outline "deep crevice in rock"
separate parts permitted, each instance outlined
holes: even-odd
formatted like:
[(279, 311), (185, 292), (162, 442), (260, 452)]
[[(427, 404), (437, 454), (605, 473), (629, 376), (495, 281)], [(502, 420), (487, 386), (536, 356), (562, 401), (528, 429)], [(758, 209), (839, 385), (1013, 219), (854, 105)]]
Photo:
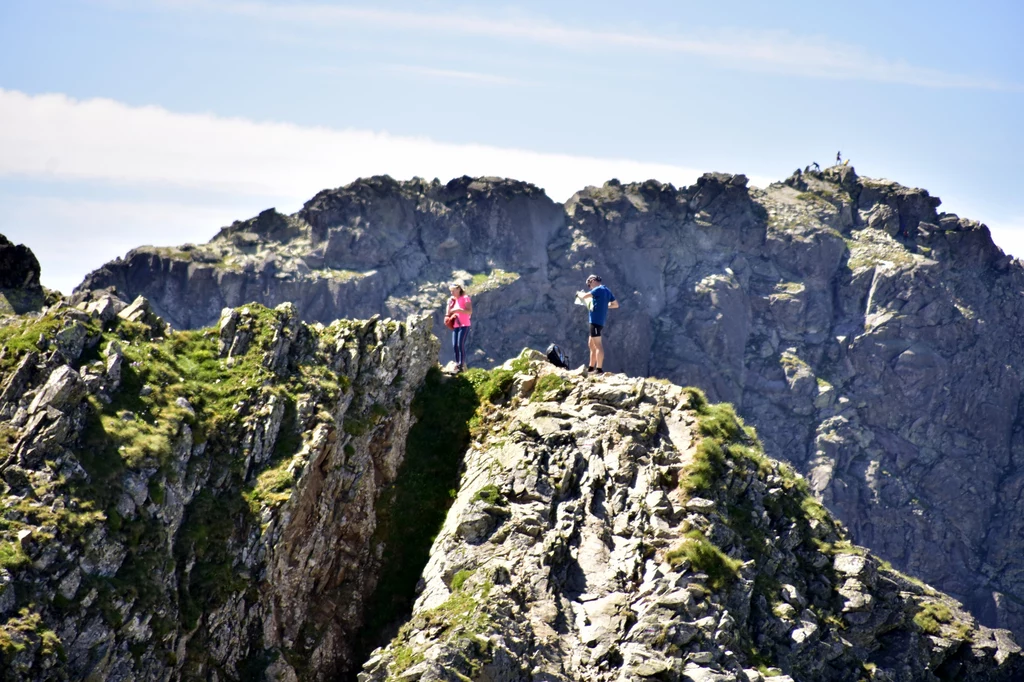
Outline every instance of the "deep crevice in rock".
[[(353, 646), (353, 659), (361, 664), (375, 648), (389, 642), (411, 614), (417, 586), (427, 562), (432, 542), (442, 526), (458, 485), (465, 451), (470, 439), (470, 423), (480, 402), (472, 383), (463, 374), (447, 378), (435, 367), (428, 374), (412, 405), (412, 410), (417, 420), (408, 433), (405, 457), (394, 483), (381, 494), (377, 504), (377, 526), (375, 547), (383, 543), (384, 549), (376, 588), (366, 607), (364, 624)], [(347, 679), (355, 680), (359, 667), (348, 672)]]

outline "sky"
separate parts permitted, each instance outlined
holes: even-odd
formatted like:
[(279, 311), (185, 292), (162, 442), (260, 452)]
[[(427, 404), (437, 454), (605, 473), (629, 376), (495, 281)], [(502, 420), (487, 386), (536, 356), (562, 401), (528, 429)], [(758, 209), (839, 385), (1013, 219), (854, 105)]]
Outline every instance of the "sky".
[(0, 0), (0, 234), (32, 248), (41, 261), (43, 284), (67, 293), (91, 270), (137, 246), (205, 242), (221, 227), (270, 207), (291, 213), (318, 191), (373, 174), (447, 180), (460, 175), (499, 175), (534, 182), (559, 202), (591, 183), (653, 179), (687, 186), (705, 171), (744, 173), (761, 187), (815, 161), (825, 167), (841, 150), (861, 174), (925, 188), (943, 199), (942, 209), (985, 222), (1004, 251), (1024, 258), (1024, 131), (1024, 2), (861, 1), (856, 4), (750, 0), (715, 3), (682, 0), (619, 2), (355, 2), (256, 0)]

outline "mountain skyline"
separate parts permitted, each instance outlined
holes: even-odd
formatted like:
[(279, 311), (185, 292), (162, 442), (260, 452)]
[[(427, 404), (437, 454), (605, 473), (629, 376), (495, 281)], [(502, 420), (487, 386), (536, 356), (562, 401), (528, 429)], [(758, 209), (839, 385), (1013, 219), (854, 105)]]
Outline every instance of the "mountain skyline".
[(140, 244), (206, 242), (222, 226), (273, 206), (288, 214), (321, 189), (341, 186), (359, 177), (386, 173), (398, 179), (498, 175), (538, 184), (556, 201), (611, 178), (691, 184), (704, 171), (745, 173), (760, 187), (813, 162), (828, 166), (840, 150), (863, 174), (927, 188), (945, 201), (942, 208), (989, 224), (998, 245), (1015, 256), (1024, 252), (1024, 202), (1016, 191), (1022, 142), (1015, 115), (1022, 103), (1021, 8), (1006, 1), (968, 9), (949, 2), (920, 7), (863, 2), (856, 13), (789, 3), (768, 9), (749, 2), (727, 9), (657, 2), (635, 5), (527, 2), (495, 6), (395, 3), (382, 6), (352, 3), (65, 0), (44, 4), (13, 0), (0, 9), (0, 233), (32, 246), (43, 264), (43, 284), (68, 292), (86, 272)]

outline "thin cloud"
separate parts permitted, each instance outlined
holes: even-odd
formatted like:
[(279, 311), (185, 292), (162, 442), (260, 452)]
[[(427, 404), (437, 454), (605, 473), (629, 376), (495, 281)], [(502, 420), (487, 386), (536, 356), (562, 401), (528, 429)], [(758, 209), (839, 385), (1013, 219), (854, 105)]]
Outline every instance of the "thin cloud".
[(455, 70), (431, 68), (414, 65), (397, 64), (399, 65), (386, 65), (382, 67), (387, 70), (411, 74), (429, 78), (484, 85), (519, 86), (531, 84), (527, 82), (513, 78), (492, 74)]
[[(653, 178), (678, 185), (691, 184), (702, 171), (674, 165), (536, 152), (479, 145), (458, 145), (368, 131), (309, 127), (200, 114), (175, 113), (159, 107), (134, 107), (107, 99), (76, 100), (61, 94), (31, 95), (0, 88), (0, 178), (95, 185), (95, 193), (113, 196), (113, 200), (55, 198), (51, 196), (0, 196), (0, 232), (31, 247), (41, 260), (45, 285), (69, 292), (90, 270), (142, 243), (162, 245), (208, 240), (219, 227), (273, 205), (290, 213), (321, 188), (341, 186), (359, 177), (386, 173), (401, 180), (415, 176), (445, 180), (462, 175), (511, 177), (535, 183), (560, 202), (587, 185), (599, 185), (613, 176), (625, 182)], [(116, 198), (133, 194), (153, 198), (128, 201)], [(769, 179), (752, 177), (752, 181), (763, 186)]]
[[(363, 130), (343, 130), (195, 114), (174, 113), (156, 106), (134, 107), (108, 99), (77, 100), (60, 94), (32, 95), (0, 88), (0, 176), (63, 180), (95, 180), (121, 184), (190, 187), (227, 195), (290, 197), (298, 204), (322, 188), (339, 186), (360, 177), (383, 174), (402, 179), (414, 176), (447, 179), (464, 175), (509, 177), (529, 181), (544, 188), (553, 199), (561, 201), (588, 184), (599, 185), (613, 176), (623, 181), (640, 181), (652, 178), (678, 185), (691, 184), (703, 171), (675, 165), (549, 153), (471, 144), (450, 144), (419, 137), (405, 137)], [(752, 181), (763, 185), (768, 180), (754, 177)]]
[(687, 55), (710, 59), (737, 69), (834, 80), (856, 80), (934, 88), (1024, 92), (1024, 85), (978, 76), (951, 73), (874, 55), (858, 47), (830, 41), (807, 39), (785, 33), (758, 33), (738, 31), (707, 32), (698, 36), (666, 36), (649, 33), (593, 30), (560, 25), (539, 19), (505, 18), (498, 19), (462, 14), (442, 14), (308, 3), (276, 5), (265, 2), (192, 0), (161, 0), (165, 7), (214, 12), (271, 22), (321, 26), (350, 26), (360, 24), (419, 33), (436, 33), (537, 43), (564, 49), (640, 51)]

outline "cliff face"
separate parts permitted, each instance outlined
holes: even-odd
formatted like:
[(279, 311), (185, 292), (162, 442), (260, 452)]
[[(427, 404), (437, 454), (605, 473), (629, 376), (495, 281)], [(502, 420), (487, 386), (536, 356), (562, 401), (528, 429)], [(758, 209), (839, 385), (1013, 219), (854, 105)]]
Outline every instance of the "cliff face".
[(803, 173), (763, 190), (748, 188), (744, 177), (708, 174), (692, 187), (678, 189), (653, 182), (586, 188), (560, 207), (530, 185), (495, 179), (459, 179), (445, 185), (375, 178), (319, 194), (293, 217), (270, 212), (225, 229), (207, 245), (166, 249), (142, 248), (90, 275), (82, 292), (113, 286), (127, 299), (145, 293), (159, 313), (179, 327), (211, 324), (225, 304), (294, 302), (301, 318), (328, 321), (340, 316), (434, 312), (434, 330), (439, 333), (445, 281), (458, 277), (470, 284), (476, 313), (470, 344), (471, 364), (494, 365), (526, 345), (537, 348), (559, 341), (578, 362), (585, 357), (583, 309), (570, 304), (588, 272), (600, 272), (623, 306), (612, 313), (607, 332), (608, 368), (702, 387), (712, 399), (730, 401), (759, 430), (768, 452), (788, 460), (809, 477), (812, 488), (851, 530), (853, 538), (898, 566), (961, 598), (984, 623), (1024, 632), (1023, 471), (1024, 429), (1020, 411), (1024, 270), (994, 247), (985, 226), (936, 211), (939, 201), (924, 191), (856, 176), (851, 167), (820, 173)]
[(218, 328), (180, 332), (168, 329), (141, 298), (128, 307), (115, 299), (102, 298), (77, 310), (63, 304), (0, 328), (0, 522), (0, 677), (7, 680), (78, 679), (127, 680), (212, 679), (330, 679), (352, 667), (354, 638), (379, 572), (379, 539), (375, 539), (378, 495), (395, 478), (411, 423), (409, 405), (438, 349), (422, 319), (403, 323), (380, 319), (309, 326), (299, 321), (290, 305), (271, 310), (257, 305), (223, 312)]
[(922, 583), (912, 581), (853, 544), (792, 469), (764, 456), (752, 430), (744, 428), (727, 405), (708, 405), (699, 391), (656, 381), (609, 375), (587, 378), (521, 359), (511, 366), (521, 369), (507, 388), (513, 398), (488, 408), (467, 453), (459, 493), (433, 546), (413, 614), (392, 642), (368, 659), (359, 682), (463, 680), (645, 680), (719, 682), (777, 680), (1015, 680), (1024, 674), (1024, 658), (1008, 632), (979, 627), (960, 605)]
[[(327, 323), (339, 318), (368, 317), (377, 313), (401, 316), (414, 311), (434, 312), (448, 292), (446, 283), (459, 276), (477, 281), (476, 293), (503, 286), (504, 306), (490, 305), (492, 312), (508, 307), (510, 315), (534, 297), (514, 283), (525, 273), (533, 273), (538, 281), (547, 279), (548, 243), (564, 225), (563, 209), (530, 184), (494, 179), (460, 179), (444, 185), (419, 182), (399, 183), (385, 177), (360, 181), (340, 191), (322, 191), (292, 217), (270, 210), (221, 230), (209, 244), (167, 248), (143, 247), (91, 274), (78, 290), (95, 290), (114, 286), (121, 296), (144, 292), (156, 311), (178, 329), (214, 324), (222, 307), (242, 305), (254, 300), (270, 306), (292, 301), (302, 319)], [(505, 341), (486, 345), (500, 362), (522, 348), (505, 340), (496, 318), (480, 330), (488, 338)], [(444, 328), (438, 319), (435, 328), (439, 335)], [(509, 285), (517, 298), (509, 302)]]

